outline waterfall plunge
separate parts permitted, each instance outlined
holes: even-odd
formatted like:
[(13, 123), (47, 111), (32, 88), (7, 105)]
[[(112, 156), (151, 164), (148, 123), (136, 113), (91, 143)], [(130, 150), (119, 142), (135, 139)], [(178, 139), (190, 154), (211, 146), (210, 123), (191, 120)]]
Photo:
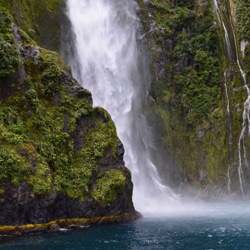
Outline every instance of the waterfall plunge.
[(147, 124), (143, 111), (145, 104), (150, 81), (148, 74), (146, 59), (140, 51), (136, 40), (139, 26), (139, 22), (136, 13), (137, 4), (132, 0), (123, 1), (121, 0), (68, 0), (68, 15), (71, 22), (75, 40), (76, 56), (71, 58), (70, 63), (75, 77), (83, 86), (91, 91), (93, 96), (94, 105), (104, 107), (111, 115), (116, 125), (118, 135), (124, 145), (125, 151), (125, 165), (131, 170), (134, 187), (134, 191), (133, 198), (136, 209), (142, 213), (153, 212), (159, 212), (160, 209), (164, 209), (166, 203), (177, 198), (170, 188), (162, 184), (158, 175), (157, 170), (151, 159), (149, 146), (151, 143), (150, 129)]

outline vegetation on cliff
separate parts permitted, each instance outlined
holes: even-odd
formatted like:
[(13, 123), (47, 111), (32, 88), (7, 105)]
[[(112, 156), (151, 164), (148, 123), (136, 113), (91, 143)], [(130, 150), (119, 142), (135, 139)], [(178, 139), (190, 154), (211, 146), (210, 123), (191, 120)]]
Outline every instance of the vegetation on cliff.
[[(214, 9), (213, 1), (159, 1), (149, 0), (146, 5), (142, 1), (138, 1), (141, 8), (141, 18), (143, 22), (144, 31), (153, 48), (151, 55), (154, 78), (151, 93), (150, 120), (155, 121), (158, 133), (167, 153), (167, 157), (171, 160), (170, 164), (178, 168), (182, 176), (182, 181), (196, 185), (204, 190), (213, 190), (217, 187), (228, 191), (228, 172), (233, 185), (238, 182), (237, 169), (238, 154), (236, 146), (232, 151), (230, 143), (237, 145), (242, 119), (242, 105), (246, 98), (246, 93), (242, 86), (242, 80), (236, 64), (232, 64), (227, 82), (231, 108), (230, 113), (230, 121), (232, 128), (232, 135), (230, 135), (228, 117), (226, 113), (227, 104), (225, 94), (225, 86), (224, 71), (228, 64), (223, 30), (218, 23)], [(233, 138), (229, 144), (229, 136)]]
[(250, 40), (250, 8), (249, 1), (247, 0), (234, 0), (234, 1), (236, 5), (236, 10), (237, 26), (239, 37), (239, 39), (243, 39)]
[[(57, 53), (43, 49), (37, 45), (20, 29), (13, 22), (12, 17), (1, 7), (0, 12), (0, 44), (1, 48), (0, 77), (0, 200), (0, 224), (18, 224), (44, 222), (55, 219), (73, 217), (89, 217), (111, 215), (118, 215), (125, 212), (133, 212), (132, 195), (132, 186), (130, 172), (124, 167), (123, 156), (124, 150), (117, 136), (115, 126), (108, 113), (101, 108), (93, 108), (91, 94), (80, 86), (71, 76), (70, 69), (59, 57)], [(17, 214), (13, 211), (9, 211), (11, 207), (20, 207)], [(53, 207), (60, 205), (61, 213), (57, 213)], [(30, 210), (36, 205), (35, 211)], [(60, 198), (61, 203), (55, 201)], [(51, 5), (53, 1), (48, 1)]]
[(65, 0), (28, 0), (24, 1), (18, 0), (0, 0), (0, 6), (4, 7), (13, 17), (14, 21), (18, 27), (22, 28), (30, 37), (44, 47), (54, 50), (59, 51), (60, 47), (61, 31), (61, 26), (67, 22), (67, 19), (64, 13), (66, 2)]
[(250, 9), (249, 2), (246, 0), (234, 0), (236, 8), (236, 25), (239, 43), (244, 42), (246, 47), (244, 49), (243, 47), (244, 61), (243, 59), (244, 64), (244, 68), (248, 76), (249, 79), (250, 75)]
[(1, 57), (0, 64), (0, 77), (6, 77), (14, 73), (16, 68), (20, 62), (20, 53), (17, 42), (14, 36), (12, 29), (12, 25), (11, 21), (10, 16), (6, 14), (7, 15), (1, 15), (0, 18), (0, 59)]

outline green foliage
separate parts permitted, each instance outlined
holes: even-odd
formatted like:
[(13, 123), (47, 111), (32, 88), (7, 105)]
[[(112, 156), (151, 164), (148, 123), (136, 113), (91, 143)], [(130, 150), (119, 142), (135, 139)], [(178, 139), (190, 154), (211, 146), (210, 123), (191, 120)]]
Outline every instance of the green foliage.
[(37, 159), (41, 159), (42, 162), (37, 163), (37, 164), (34, 171), (30, 176), (28, 183), (32, 185), (33, 191), (35, 195), (39, 195), (49, 193), (51, 190), (53, 186), (51, 185), (53, 184), (52, 181), (51, 171), (48, 165), (44, 160), (44, 158), (38, 156)]
[(62, 63), (57, 53), (50, 51), (42, 50), (41, 53), (38, 58), (39, 66), (42, 73), (41, 74), (41, 90), (43, 94), (52, 96), (54, 93), (59, 91), (60, 87), (59, 82), (59, 78), (60, 74), (62, 71)]
[[(88, 152), (86, 152), (90, 157), (91, 158), (96, 158), (95, 154), (96, 155), (103, 156), (106, 152), (110, 152), (114, 155), (118, 146), (118, 141), (116, 131), (116, 129), (113, 122), (110, 117), (108, 121), (104, 123), (102, 122), (97, 122), (97, 124), (95, 128), (87, 135), (85, 139)], [(106, 111), (104, 112), (108, 115)]]
[(13, 32), (14, 32), (12, 26), (12, 19), (11, 17), (4, 9), (0, 8), (0, 59), (1, 57), (0, 64), (0, 78), (7, 77), (13, 74), (16, 70), (20, 62), (20, 52), (19, 50), (17, 41), (15, 39)]
[(37, 41), (41, 41), (41, 33), (42, 25), (46, 27), (47, 34), (48, 32), (49, 34), (51, 29), (60, 29), (59, 25), (60, 21), (59, 20), (58, 24), (55, 18), (54, 22), (52, 16), (58, 16), (58, 19), (63, 12), (62, 8), (63, 10), (66, 1), (62, 0), (42, 0), (44, 1), (36, 0), (0, 0), (0, 6), (6, 8), (13, 17), (16, 24), (28, 33), (31, 37)]
[[(57, 53), (32, 45), (33, 42), (24, 32), (20, 31), (21, 39), (25, 39), (22, 48), (37, 52), (37, 56), (24, 58), (25, 79), (16, 83), (9, 83), (13, 85), (12, 92), (5, 96), (0, 106), (0, 186), (9, 181), (18, 186), (22, 182), (27, 182), (32, 188), (34, 196), (46, 194), (54, 190), (65, 192), (72, 197), (83, 200), (90, 196), (90, 190), (92, 190), (93, 182), (99, 170), (99, 160), (106, 156), (115, 157), (118, 144), (118, 140), (113, 122), (105, 110), (98, 108), (94, 109), (91, 102), (83, 98), (90, 95), (88, 91), (83, 89), (72, 79), (68, 67), (61, 61)], [(1, 10), (0, 23), (1, 39), (6, 39), (16, 47), (10, 47), (13, 51), (5, 51), (9, 65), (4, 64), (5, 59), (1, 61), (0, 68), (1, 76), (7, 76), (6, 72), (12, 72), (11, 64), (14, 70), (15, 64), (11, 60), (12, 53), (20, 55), (19, 48), (11, 26), (11, 17)], [(48, 5), (53, 1), (47, 1)]]
[[(92, 181), (98, 169), (98, 160), (108, 153), (115, 155), (116, 150), (118, 143), (116, 132), (114, 125), (110, 118), (107, 122), (103, 123), (99, 121), (96, 121), (96, 125), (83, 139), (84, 143), (85, 143), (83, 148), (74, 154), (71, 167), (66, 170), (64, 166), (58, 168), (56, 172), (57, 173), (55, 181), (57, 186), (61, 189), (66, 191), (72, 197), (84, 199), (89, 192)], [(95, 119), (93, 116), (91, 119)]]
[(181, 30), (185, 27), (187, 27), (194, 21), (195, 17), (195, 13), (189, 9), (185, 7), (181, 8), (179, 8), (179, 7), (175, 9), (175, 14), (171, 16), (171, 17), (169, 21), (169, 25), (173, 27), (176, 30)]
[(13, 149), (8, 147), (3, 147), (5, 146), (1, 145), (0, 150), (0, 185), (4, 185), (3, 184), (8, 181), (12, 181), (10, 182), (15, 185), (19, 185), (21, 182), (26, 180), (26, 178), (24, 178), (30, 174), (30, 167), (28, 162)]
[(76, 120), (80, 118), (81, 116), (90, 114), (93, 110), (91, 103), (90, 103), (84, 99), (80, 99), (75, 96), (71, 95), (63, 95), (62, 93), (61, 100), (61, 109), (62, 111), (67, 113), (68, 114), (72, 117), (72, 122), (74, 121), (75, 124)]
[(190, 1), (182, 0), (175, 0), (174, 2), (175, 6), (181, 7), (194, 8), (196, 4), (196, 1), (194, 0), (188, 0)]
[(126, 183), (126, 179), (122, 171), (118, 170), (107, 170), (106, 172), (97, 179), (97, 182), (96, 186), (92, 192), (93, 197), (98, 203), (103, 204), (107, 204), (117, 199), (118, 195), (124, 190)]
[(27, 142), (26, 129), (26, 127), (24, 123), (19, 115), (17, 110), (14, 110), (8, 107), (1, 107), (0, 114), (0, 130), (1, 132), (0, 137), (0, 141), (2, 144), (5, 143), (15, 145), (20, 145)]
[(239, 34), (239, 38), (241, 39), (245, 39), (250, 40), (250, 8), (249, 1), (247, 0), (235, 0), (236, 4), (236, 13), (237, 23), (237, 27)]
[[(172, 128), (178, 129), (182, 123), (183, 128), (194, 129), (198, 124), (207, 119), (218, 103), (220, 91), (220, 76), (221, 72), (219, 60), (220, 60), (220, 52), (219, 54), (220, 45), (218, 29), (214, 24), (215, 19), (213, 13), (211, 3), (207, 2), (199, 7), (199, 13), (195, 8), (194, 2), (176, 1), (176, 6), (172, 10), (167, 12), (171, 14), (167, 23), (159, 22), (159, 16), (163, 16), (164, 14), (154, 9), (152, 12), (156, 19), (158, 25), (164, 28), (166, 36), (173, 41), (173, 45), (166, 52), (166, 66), (165, 83), (159, 81), (153, 85), (152, 91), (152, 95), (156, 97), (157, 102), (155, 107), (158, 109), (164, 109), (168, 107), (172, 109), (171, 120)], [(166, 100), (165, 93), (170, 91), (172, 94)], [(161, 46), (165, 46), (163, 40)], [(174, 33), (167, 31), (174, 30)], [(169, 7), (168, 3), (164, 4)], [(155, 34), (161, 36), (162, 34)]]
[[(151, 103), (149, 113), (157, 131), (157, 141), (162, 141), (170, 165), (175, 166), (186, 182), (196, 183), (200, 186), (221, 181), (228, 165), (226, 161), (228, 152), (226, 134), (225, 128), (226, 118), (223, 112), (223, 106), (224, 94), (221, 93), (224, 88), (222, 79), (225, 65), (223, 57), (222, 32), (217, 24), (212, 1), (187, 1), (183, 0), (169, 1), (151, 1), (144, 7), (141, 3), (143, 24), (154, 28), (149, 35), (152, 45), (151, 56), (154, 60), (153, 64), (155, 77), (150, 94), (155, 99)], [(203, 181), (199, 177), (200, 171), (204, 171), (205, 176)], [(167, 172), (164, 165), (161, 170), (163, 174)], [(145, 13), (150, 13), (147, 20)]]
[(167, 13), (170, 11), (171, 11), (170, 5), (166, 3), (166, 0), (153, 0), (149, 1), (150, 6), (154, 8), (155, 9), (156, 9), (162, 13), (166, 14)]
[(182, 105), (184, 113), (185, 113), (185, 121), (186, 125), (190, 128), (190, 127), (195, 128), (197, 125), (197, 121), (202, 120), (212, 111), (214, 106), (217, 104), (218, 96), (218, 87), (208, 88), (204, 85), (198, 85), (196, 81), (199, 81), (197, 77), (195, 78), (193, 82), (189, 82), (185, 87), (186, 90)]

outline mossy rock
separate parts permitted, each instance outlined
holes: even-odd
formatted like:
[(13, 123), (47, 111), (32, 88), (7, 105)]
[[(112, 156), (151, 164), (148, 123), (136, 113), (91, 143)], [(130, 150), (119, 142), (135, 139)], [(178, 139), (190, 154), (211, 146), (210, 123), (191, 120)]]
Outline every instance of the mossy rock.
[(13, 33), (12, 20), (11, 16), (7, 13), (0, 6), (0, 59), (1, 57), (0, 64), (0, 79), (2, 78), (11, 76), (13, 74), (20, 63), (20, 53), (18, 45), (18, 43), (15, 38)]
[(9, 13), (14, 17), (14, 22), (26, 32), (30, 37), (41, 45), (46, 47), (48, 49), (52, 49), (58, 51), (60, 50), (60, 43), (62, 26), (68, 25), (68, 21), (65, 14), (66, 4), (66, 0), (46, 0), (42, 1), (38, 0), (25, 0), (27, 1), (19, 0), (0, 0), (0, 5), (9, 11)]
[[(118, 215), (125, 212), (133, 212), (131, 177), (124, 165), (123, 159), (124, 149), (118, 138), (115, 126), (109, 114), (103, 108), (93, 108), (91, 93), (84, 89), (72, 78), (70, 69), (60, 58), (56, 52), (46, 50), (37, 45), (26, 33), (13, 24), (11, 16), (1, 8), (0, 13), (0, 29), (3, 48), (10, 46), (11, 53), (8, 49), (2, 52), (9, 64), (2, 63), (0, 69), (0, 132), (0, 191), (1, 200), (0, 205), (0, 225), (44, 223), (55, 219), (75, 217), (91, 217), (111, 215)], [(27, 225), (24, 231), (33, 230), (33, 226)], [(96, 188), (101, 189), (99, 196), (95, 193)], [(18, 206), (18, 213), (10, 209)], [(117, 188), (113, 189), (115, 181)], [(99, 186), (105, 182), (105, 186)]]

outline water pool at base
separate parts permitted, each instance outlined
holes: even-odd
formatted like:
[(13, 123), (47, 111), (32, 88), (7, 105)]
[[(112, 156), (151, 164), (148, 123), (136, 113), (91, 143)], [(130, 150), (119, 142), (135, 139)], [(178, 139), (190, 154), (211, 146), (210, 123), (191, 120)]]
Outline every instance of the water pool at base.
[(169, 250), (215, 250), (219, 249), (232, 250), (246, 250), (250, 249), (250, 204), (244, 203), (231, 203), (215, 204), (213, 203), (208, 205), (182, 206), (182, 209), (178, 208), (163, 214), (159, 217), (148, 215), (141, 219), (133, 222), (120, 224), (100, 226), (94, 226), (82, 231), (70, 231), (44, 235), (1, 239), (0, 249), (9, 250), (30, 250), (34, 249), (39, 250), (81, 250), (90, 250), (94, 249), (103, 250), (156, 250), (160, 249)]

